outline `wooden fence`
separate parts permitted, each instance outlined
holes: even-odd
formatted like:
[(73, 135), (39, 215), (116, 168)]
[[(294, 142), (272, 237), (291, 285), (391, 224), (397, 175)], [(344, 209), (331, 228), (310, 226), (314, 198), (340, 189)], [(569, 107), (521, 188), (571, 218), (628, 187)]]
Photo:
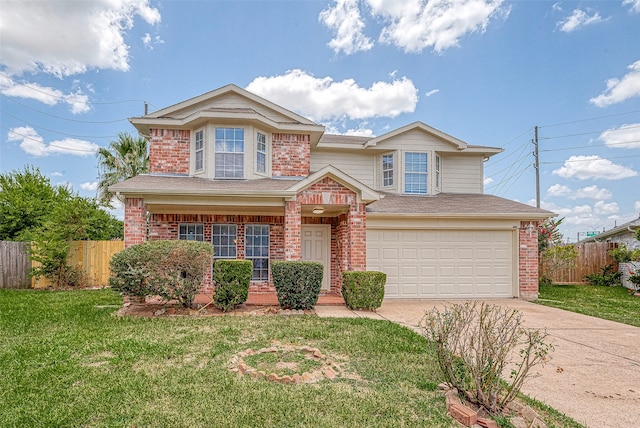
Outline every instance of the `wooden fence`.
[(617, 243), (605, 242), (591, 242), (582, 244), (577, 246), (578, 252), (578, 257), (575, 268), (559, 270), (555, 272), (545, 272), (545, 268), (544, 263), (540, 262), (540, 277), (546, 276), (551, 279), (553, 283), (568, 284), (575, 284), (588, 283), (584, 279), (585, 275), (596, 273), (602, 273), (602, 268), (608, 265), (612, 264), (616, 272), (619, 264), (609, 255), (609, 251), (617, 247)]
[(29, 273), (31, 266), (28, 256), (28, 244), (23, 242), (0, 241), (0, 288), (22, 289), (31, 287), (31, 280)]
[[(124, 249), (124, 241), (72, 241), (66, 263), (82, 272), (84, 278), (83, 285), (92, 287), (107, 286), (110, 274), (109, 262), (114, 254)], [(0, 241), (0, 265), (2, 273), (0, 277), (0, 288), (46, 288), (52, 285), (44, 276), (37, 279), (29, 277), (30, 268), (38, 266), (37, 262), (30, 262), (28, 258), (28, 243)]]

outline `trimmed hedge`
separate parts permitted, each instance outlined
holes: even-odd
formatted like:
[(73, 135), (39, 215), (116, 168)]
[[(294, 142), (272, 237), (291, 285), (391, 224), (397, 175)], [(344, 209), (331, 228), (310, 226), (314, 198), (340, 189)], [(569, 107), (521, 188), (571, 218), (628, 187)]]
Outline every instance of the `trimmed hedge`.
[(308, 261), (273, 261), (271, 269), (279, 303), (282, 308), (301, 309), (311, 309), (317, 302), (322, 283), (323, 275), (323, 266), (321, 263)]
[(366, 309), (371, 310), (379, 308), (381, 306), (384, 295), (386, 279), (386, 274), (382, 272), (372, 271), (346, 271), (342, 273), (343, 280), (342, 291), (342, 295), (347, 305), (350, 309)]
[(213, 273), (213, 281), (215, 285), (215, 293), (213, 297), (214, 305), (225, 312), (235, 308), (246, 301), (248, 297), (248, 292), (252, 274), (253, 266), (251, 260), (240, 260), (220, 259), (215, 262)]
[(114, 255), (110, 263), (111, 273), (109, 284), (113, 289), (126, 295), (142, 298), (152, 295), (160, 295), (165, 301), (176, 300), (183, 306), (191, 305), (201, 286), (205, 275), (213, 261), (213, 248), (210, 243), (181, 240), (155, 240), (132, 246)]

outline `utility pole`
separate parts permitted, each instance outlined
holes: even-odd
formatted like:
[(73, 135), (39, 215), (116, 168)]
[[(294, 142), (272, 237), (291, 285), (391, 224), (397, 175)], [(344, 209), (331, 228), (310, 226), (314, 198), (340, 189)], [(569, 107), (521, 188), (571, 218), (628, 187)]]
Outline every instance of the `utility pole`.
[(536, 177), (535, 176), (536, 182), (536, 207), (540, 209), (540, 176), (539, 165), (538, 132), (538, 126), (535, 126), (534, 131), (534, 138), (533, 142), (534, 146), (534, 165)]

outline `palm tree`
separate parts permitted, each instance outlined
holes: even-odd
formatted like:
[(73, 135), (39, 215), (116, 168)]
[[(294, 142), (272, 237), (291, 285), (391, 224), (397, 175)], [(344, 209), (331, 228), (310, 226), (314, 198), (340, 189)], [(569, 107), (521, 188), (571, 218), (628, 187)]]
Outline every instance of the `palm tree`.
[(117, 141), (113, 141), (109, 144), (109, 148), (100, 148), (97, 154), (99, 165), (98, 199), (101, 204), (109, 207), (111, 200), (114, 195), (107, 190), (110, 186), (140, 174), (148, 173), (149, 169), (149, 165), (148, 144), (147, 140), (141, 137), (135, 138), (127, 133), (119, 133)]

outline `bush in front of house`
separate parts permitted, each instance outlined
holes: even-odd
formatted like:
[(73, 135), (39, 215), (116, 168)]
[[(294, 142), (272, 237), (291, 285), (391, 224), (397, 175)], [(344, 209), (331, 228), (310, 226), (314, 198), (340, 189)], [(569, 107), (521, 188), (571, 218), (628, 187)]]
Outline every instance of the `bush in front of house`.
[(381, 306), (384, 295), (386, 279), (386, 274), (382, 272), (372, 271), (345, 271), (342, 275), (343, 280), (342, 289), (342, 295), (347, 306), (351, 309), (366, 309), (371, 310), (379, 308)]
[(130, 247), (115, 255), (111, 261), (112, 275), (109, 282), (113, 289), (127, 295), (142, 298), (151, 295), (158, 295), (166, 301), (177, 300), (181, 305), (186, 307), (191, 305), (201, 286), (206, 273), (210, 268), (213, 258), (213, 248), (210, 243), (180, 240), (158, 240), (150, 241)]
[(213, 280), (215, 287), (215, 293), (213, 297), (214, 305), (225, 312), (235, 308), (246, 301), (248, 297), (248, 292), (252, 274), (253, 266), (251, 260), (230, 260), (222, 259), (216, 261), (214, 265), (213, 276)]
[(589, 282), (590, 285), (597, 286), (621, 286), (622, 273), (614, 271), (614, 267), (611, 264), (601, 268), (601, 273), (596, 273), (585, 275), (584, 279)]
[(323, 266), (321, 263), (308, 261), (272, 261), (272, 275), (277, 294), (279, 304), (282, 308), (299, 309), (311, 309), (317, 302), (322, 283), (323, 275)]

